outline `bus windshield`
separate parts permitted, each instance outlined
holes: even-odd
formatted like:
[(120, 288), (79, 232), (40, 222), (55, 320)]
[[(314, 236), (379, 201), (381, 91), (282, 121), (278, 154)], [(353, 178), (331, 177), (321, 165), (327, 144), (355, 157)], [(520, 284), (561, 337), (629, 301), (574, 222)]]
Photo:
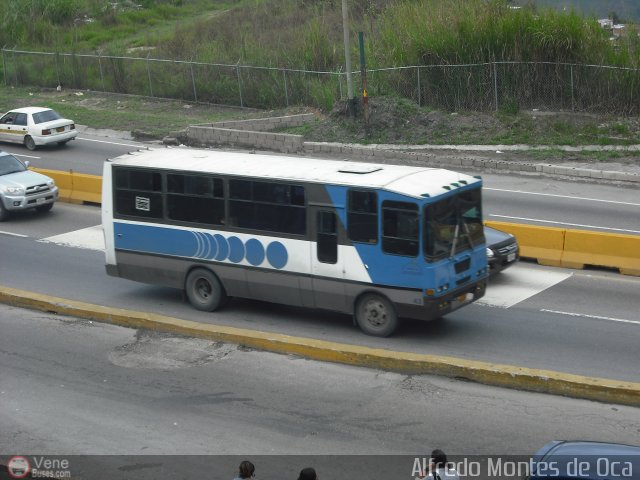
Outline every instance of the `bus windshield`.
[(428, 261), (434, 261), (446, 258), (484, 242), (481, 207), (481, 189), (472, 189), (428, 205), (424, 209), (424, 255)]

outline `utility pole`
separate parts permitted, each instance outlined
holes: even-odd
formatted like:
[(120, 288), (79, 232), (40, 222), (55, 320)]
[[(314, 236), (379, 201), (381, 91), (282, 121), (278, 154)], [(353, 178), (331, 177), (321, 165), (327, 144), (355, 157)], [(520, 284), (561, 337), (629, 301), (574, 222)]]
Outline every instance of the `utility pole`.
[(346, 64), (347, 92), (348, 96), (347, 111), (350, 117), (355, 117), (356, 103), (354, 95), (350, 49), (349, 21), (348, 16), (347, 0), (342, 0), (343, 33), (344, 35), (345, 60)]
[(363, 110), (363, 114), (365, 129), (368, 134), (369, 120), (369, 116), (367, 84), (367, 76), (365, 55), (364, 44), (364, 32), (359, 32), (360, 63), (361, 70), (362, 88)]

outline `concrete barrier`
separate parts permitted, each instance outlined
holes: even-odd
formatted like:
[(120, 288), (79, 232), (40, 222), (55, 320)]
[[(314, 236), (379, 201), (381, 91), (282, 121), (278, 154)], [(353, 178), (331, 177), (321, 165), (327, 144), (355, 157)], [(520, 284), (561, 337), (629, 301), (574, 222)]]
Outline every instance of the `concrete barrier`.
[(72, 178), (73, 188), (71, 195), (71, 199), (77, 201), (82, 202), (101, 203), (102, 179), (100, 176), (76, 173), (71, 173)]
[(601, 232), (576, 230), (566, 230), (565, 239), (562, 255), (561, 266), (569, 268), (582, 268), (586, 265), (617, 268), (622, 274), (640, 276), (640, 236), (627, 235)]
[(29, 168), (32, 170), (52, 178), (56, 183), (59, 189), (59, 199), (63, 201), (72, 202), (73, 180), (70, 172), (33, 168)]
[(551, 266), (561, 266), (566, 230), (561, 228), (533, 226), (535, 225), (516, 224), (494, 221), (486, 221), (485, 225), (514, 235), (518, 241), (521, 257), (536, 259), (539, 264)]
[(53, 170), (32, 168), (32, 170), (50, 177), (55, 181), (59, 189), (60, 200), (72, 203), (101, 203), (102, 177), (93, 175), (79, 173)]

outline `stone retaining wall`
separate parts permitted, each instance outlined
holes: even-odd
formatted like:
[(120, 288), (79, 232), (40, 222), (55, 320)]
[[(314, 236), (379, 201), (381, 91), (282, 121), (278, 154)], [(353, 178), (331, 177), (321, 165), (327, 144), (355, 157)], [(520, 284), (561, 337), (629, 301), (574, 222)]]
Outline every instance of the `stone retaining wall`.
[(286, 153), (297, 153), (303, 151), (303, 137), (299, 135), (280, 133), (272, 133), (271, 131), (276, 129), (299, 126), (314, 120), (314, 114), (301, 114), (288, 116), (257, 119), (226, 121), (189, 126), (186, 133), (190, 143), (209, 145), (222, 145), (236, 147), (245, 147), (271, 150)]

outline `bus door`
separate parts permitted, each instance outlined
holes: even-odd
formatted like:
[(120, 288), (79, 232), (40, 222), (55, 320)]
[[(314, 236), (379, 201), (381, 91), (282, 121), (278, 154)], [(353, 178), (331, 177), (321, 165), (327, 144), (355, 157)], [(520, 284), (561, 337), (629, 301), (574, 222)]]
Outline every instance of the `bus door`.
[(339, 243), (339, 222), (335, 209), (318, 206), (310, 206), (310, 211), (313, 224), (311, 248), (311, 267), (314, 302), (316, 308), (326, 308), (331, 307), (332, 310), (346, 310), (346, 300), (344, 280), (344, 260), (340, 254)]

